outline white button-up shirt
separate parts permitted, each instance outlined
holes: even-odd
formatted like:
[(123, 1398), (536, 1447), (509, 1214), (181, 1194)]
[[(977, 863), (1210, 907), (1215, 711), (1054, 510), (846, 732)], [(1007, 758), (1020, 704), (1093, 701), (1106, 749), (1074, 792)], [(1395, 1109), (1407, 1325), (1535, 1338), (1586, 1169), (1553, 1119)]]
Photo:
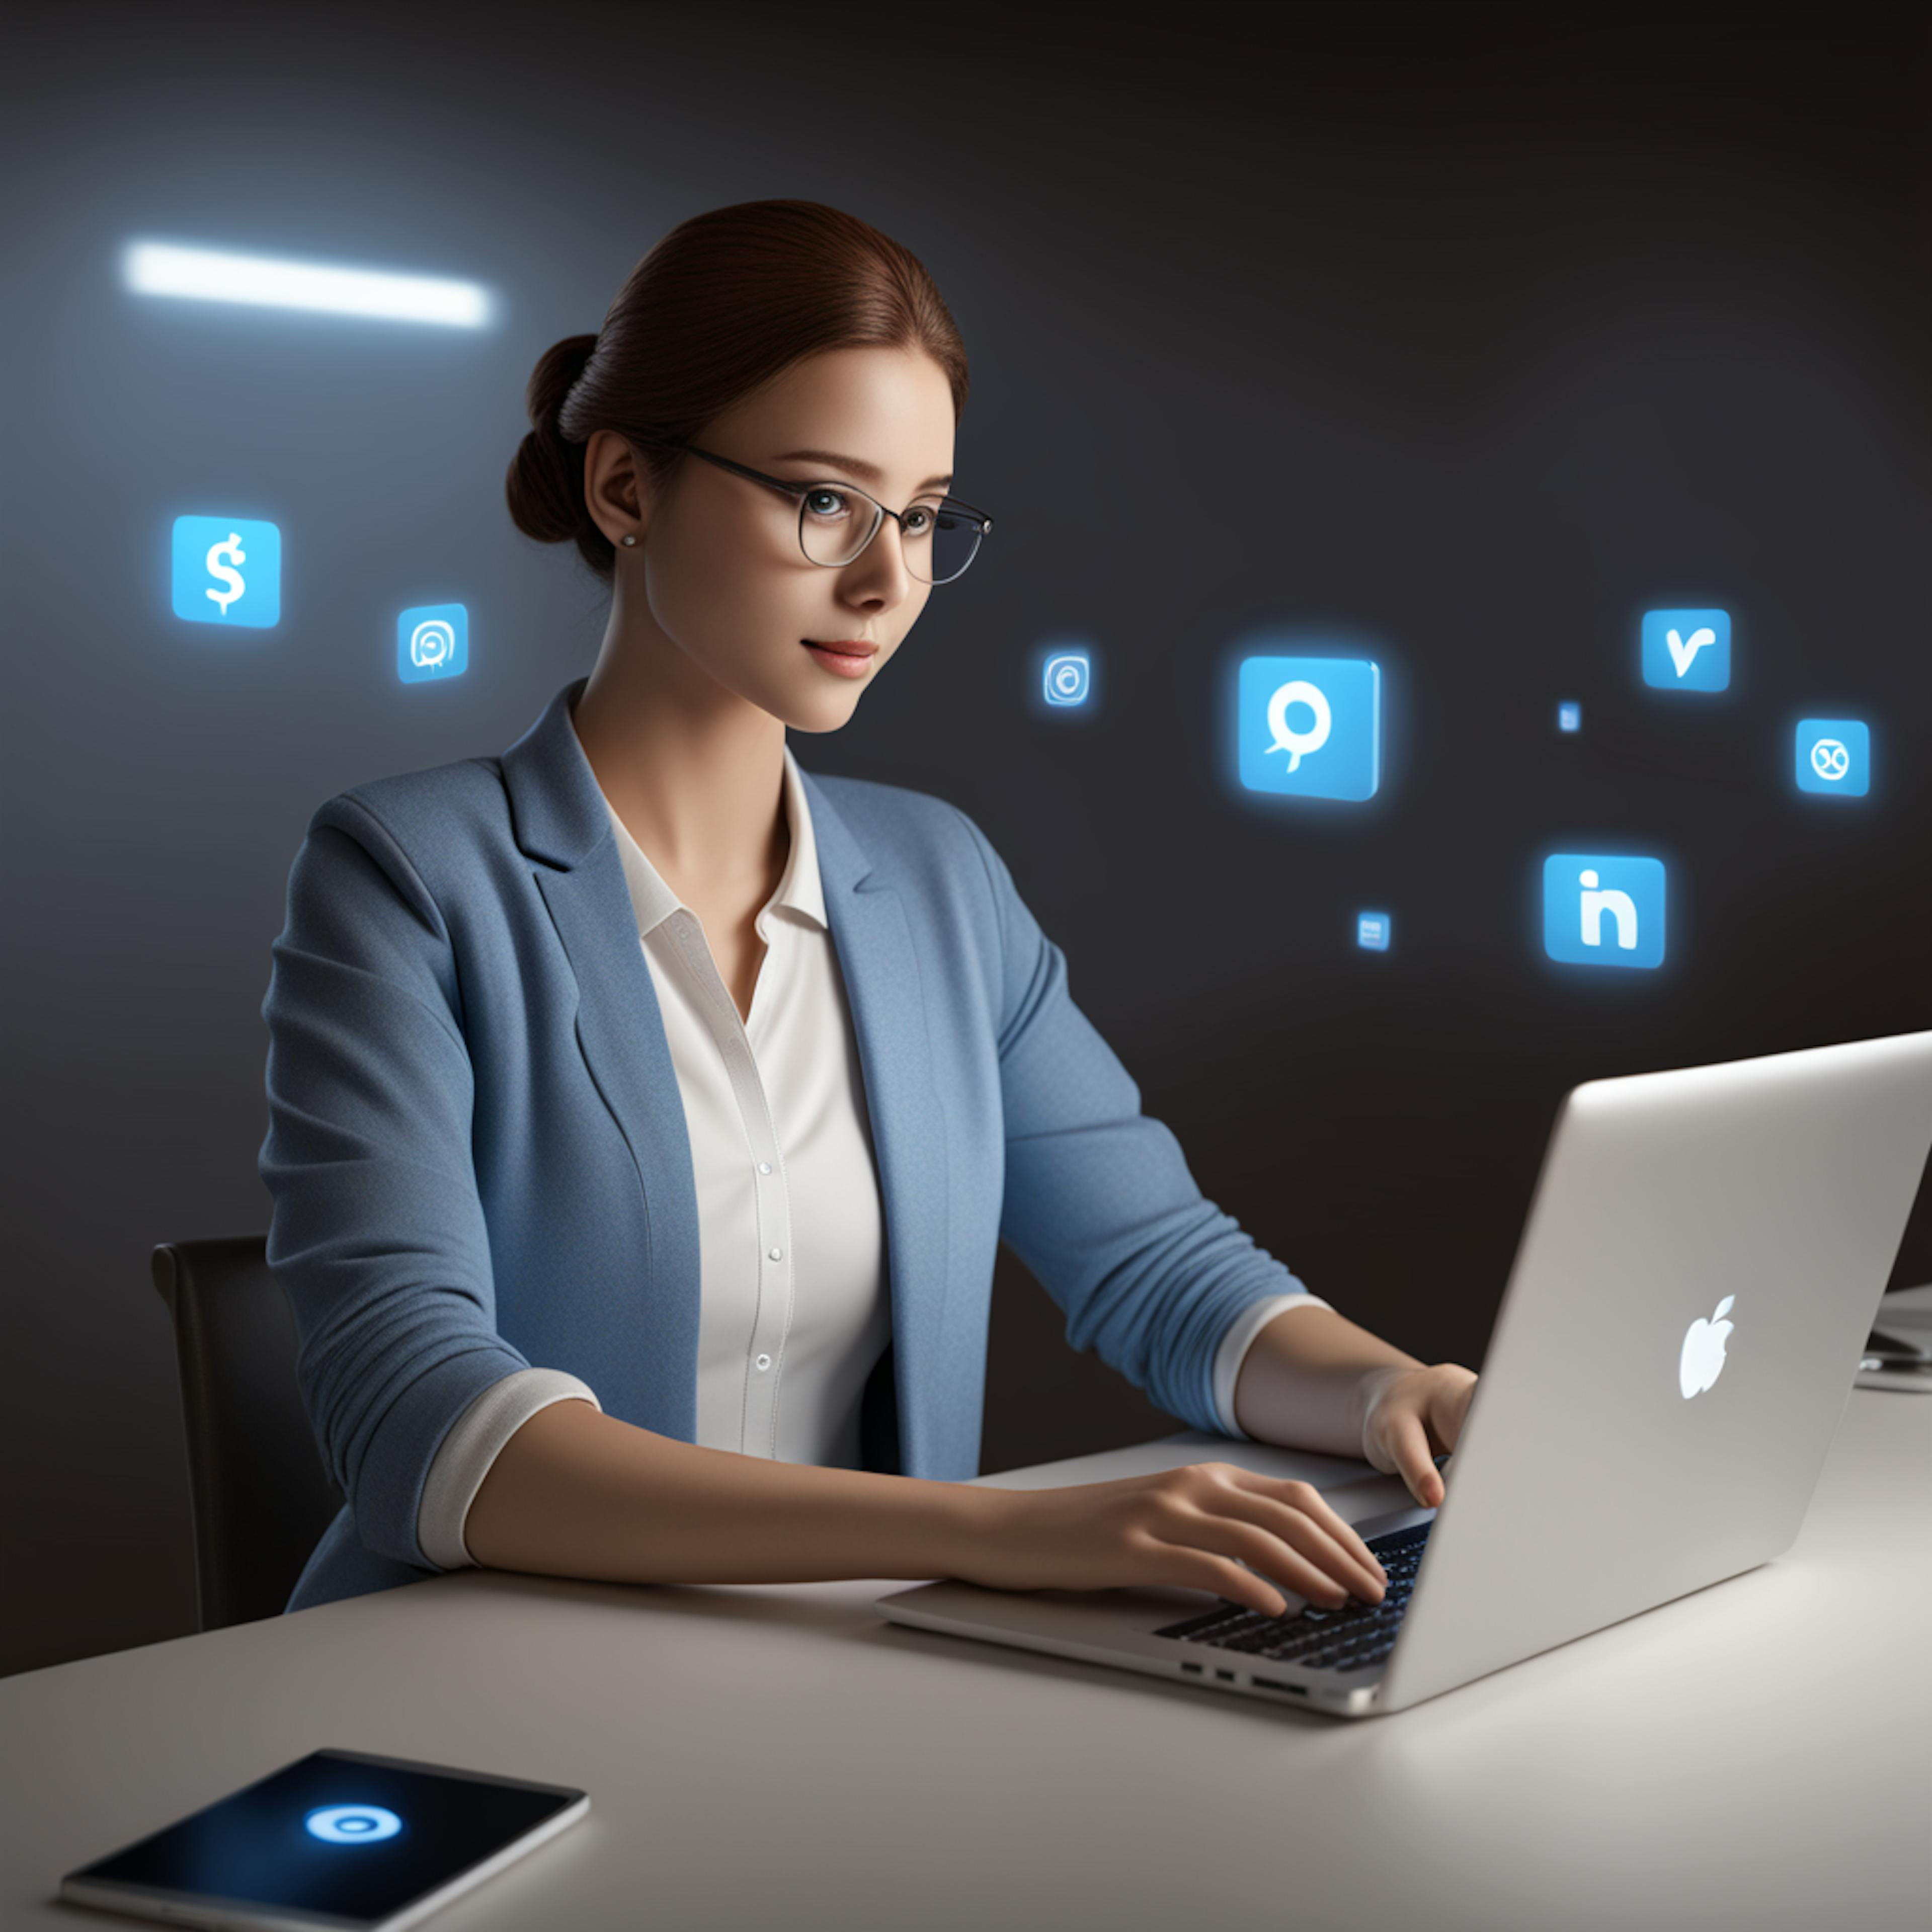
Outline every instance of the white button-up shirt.
[(808, 808), (796, 766), (787, 750), (782, 782), (791, 844), (782, 877), (754, 922), (766, 949), (744, 1018), (722, 981), (698, 917), (680, 902), (613, 812), (613, 823), (682, 1095), (696, 1184), (701, 1256), (695, 1440), (703, 1445), (794, 1462), (859, 1467), (860, 1391), (890, 1338), (880, 1198), (856, 1041), (826, 913)]
[[(858, 1467), (860, 1394), (890, 1336), (880, 1202), (856, 1044), (825, 908), (808, 805), (797, 766), (785, 748), (782, 789), (790, 848), (782, 877), (754, 922), (766, 950), (744, 1018), (723, 985), (697, 916), (680, 902), (611, 808), (612, 824), (684, 1107), (699, 1213), (700, 1293), (695, 1439), (699, 1444), (786, 1461)], [(475, 1400), (442, 1442), (428, 1474), (418, 1516), (418, 1540), (428, 1560), (444, 1569), (471, 1563), (462, 1529), (470, 1504), (501, 1448), (530, 1416), (555, 1400), (597, 1399), (580, 1378), (534, 1366), (504, 1378)], [(1236, 1436), (1232, 1392), (1246, 1348), (1273, 1316), (1286, 1306), (1330, 1304), (1300, 1292), (1251, 1305), (1231, 1325), (1216, 1350), (1214, 1393), (1224, 1430)]]

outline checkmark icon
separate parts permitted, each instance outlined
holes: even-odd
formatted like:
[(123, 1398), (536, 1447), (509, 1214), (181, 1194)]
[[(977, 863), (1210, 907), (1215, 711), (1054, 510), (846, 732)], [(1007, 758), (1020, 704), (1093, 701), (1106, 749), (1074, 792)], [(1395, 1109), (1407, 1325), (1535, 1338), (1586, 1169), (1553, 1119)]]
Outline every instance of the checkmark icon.
[(1646, 610), (1642, 624), (1641, 659), (1643, 681), (1652, 687), (1678, 692), (1714, 692), (1725, 690), (1730, 683), (1732, 630), (1730, 614), (1720, 609), (1674, 609)]
[(1672, 664), (1679, 679), (1685, 676), (1700, 650), (1717, 641), (1716, 632), (1708, 626), (1694, 629), (1687, 643), (1675, 627), (1666, 630), (1666, 644)]

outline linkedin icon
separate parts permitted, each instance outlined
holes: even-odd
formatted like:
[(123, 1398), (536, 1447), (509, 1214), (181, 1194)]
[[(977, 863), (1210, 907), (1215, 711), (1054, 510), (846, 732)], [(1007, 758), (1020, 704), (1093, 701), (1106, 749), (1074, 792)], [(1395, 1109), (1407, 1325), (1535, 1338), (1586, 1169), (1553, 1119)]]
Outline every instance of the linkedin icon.
[(1550, 959), (1568, 964), (1634, 968), (1660, 967), (1665, 952), (1666, 869), (1656, 857), (1561, 853), (1547, 857), (1544, 866), (1544, 936), (1545, 951)]

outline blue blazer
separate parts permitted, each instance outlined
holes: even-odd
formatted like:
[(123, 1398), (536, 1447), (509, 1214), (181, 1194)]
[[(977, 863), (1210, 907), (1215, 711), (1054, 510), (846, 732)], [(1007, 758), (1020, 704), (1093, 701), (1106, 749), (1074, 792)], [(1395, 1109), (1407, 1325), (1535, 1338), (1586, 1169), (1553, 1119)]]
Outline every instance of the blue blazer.
[[(606, 806), (569, 719), (581, 679), (563, 689), (508, 752), (360, 785), (320, 808), (293, 866), (267, 995), (268, 1128), (259, 1166), (274, 1202), (268, 1257), (294, 1310), (307, 1412), (346, 1504), (313, 1553), (289, 1604), (297, 1609), (430, 1574), (415, 1526), (426, 1474), (448, 1429), (488, 1384), (532, 1364), (581, 1376), (611, 1415), (677, 1439), (694, 1436), (700, 1285), (698, 1219), (682, 1106)], [(1246, 1305), (1302, 1285), (1199, 1192), (1172, 1132), (1140, 1112), (1138, 1088), (1070, 996), (1064, 958), (1021, 902), (1006, 867), (970, 820), (938, 798), (874, 782), (806, 776), (830, 927), (850, 1003), (879, 1172), (893, 1340), (868, 1397), (868, 1464), (951, 1480), (977, 1474), (990, 1284), (1003, 1237), (1065, 1310), (1070, 1344), (1095, 1351), (1164, 1409), (1200, 1428), (1217, 1428), (1210, 1380), (1216, 1343)]]

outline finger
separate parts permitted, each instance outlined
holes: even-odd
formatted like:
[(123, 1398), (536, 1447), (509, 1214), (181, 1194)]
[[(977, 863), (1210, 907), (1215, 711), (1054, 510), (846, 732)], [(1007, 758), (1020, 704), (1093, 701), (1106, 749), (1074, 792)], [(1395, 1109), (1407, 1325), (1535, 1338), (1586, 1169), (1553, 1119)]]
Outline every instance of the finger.
[(1443, 1451), (1454, 1452), (1466, 1423), (1476, 1386), (1476, 1378), (1474, 1375), (1442, 1400), (1436, 1419), (1436, 1430)]
[(1279, 1502), (1318, 1525), (1341, 1550), (1382, 1581), (1386, 1580), (1386, 1572), (1357, 1530), (1336, 1512), (1316, 1488), (1305, 1483), (1252, 1477), (1234, 1486)]
[(1427, 1507), (1438, 1505), (1445, 1490), (1438, 1472), (1435, 1469), (1427, 1434), (1420, 1418), (1411, 1413), (1390, 1417), (1387, 1425), (1390, 1448), (1400, 1472), (1417, 1501)]
[(1231, 1559), (1199, 1550), (1155, 1540), (1148, 1552), (1148, 1582), (1205, 1589), (1267, 1617), (1283, 1616), (1288, 1607), (1286, 1597), (1266, 1579)]
[(1259, 1526), (1286, 1541), (1344, 1588), (1373, 1602), (1387, 1583), (1386, 1572), (1354, 1530), (1324, 1504), (1318, 1517), (1312, 1504), (1297, 1504), (1242, 1486), (1231, 1486), (1224, 1498), (1215, 1499), (1225, 1512)]
[[(1155, 1532), (1163, 1538), (1240, 1561), (1279, 1586), (1327, 1606), (1339, 1606), (1349, 1595), (1348, 1586), (1270, 1530), (1232, 1516), (1195, 1512), (1190, 1519)], [(1380, 1588), (1364, 1582), (1364, 1590)]]

